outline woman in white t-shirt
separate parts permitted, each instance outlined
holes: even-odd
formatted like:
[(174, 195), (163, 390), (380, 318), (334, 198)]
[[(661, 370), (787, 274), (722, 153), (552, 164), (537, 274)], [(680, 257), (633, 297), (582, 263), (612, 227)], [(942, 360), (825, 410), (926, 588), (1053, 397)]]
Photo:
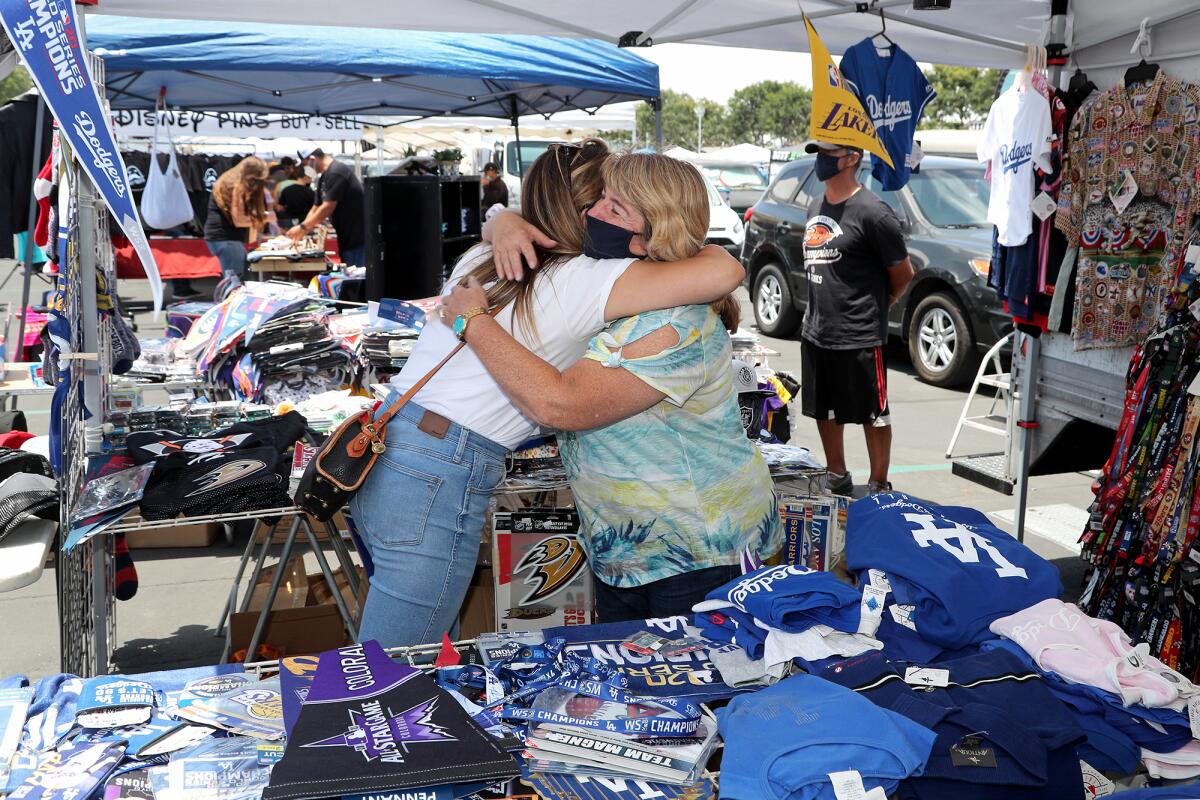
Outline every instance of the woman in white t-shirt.
[[(453, 357), (388, 424), (385, 450), (350, 505), (375, 568), (360, 630), (360, 640), (376, 639), (388, 647), (436, 642), (453, 628), (476, 562), (485, 513), (492, 492), (504, 478), (507, 453), (538, 433), (538, 426), (518, 411), (468, 347)], [(565, 369), (585, 354), (589, 340), (610, 321), (646, 311), (717, 300), (733, 290), (745, 275), (740, 264), (719, 247), (708, 247), (689, 260), (666, 264), (630, 259), (596, 259), (582, 256), (585, 229), (582, 213), (602, 196), (600, 168), (609, 151), (601, 140), (587, 140), (581, 145), (554, 145), (527, 169), (522, 188), (522, 212), (547, 238), (536, 256), (541, 266), (527, 281), (502, 281), (489, 246), (482, 245), (466, 253), (447, 282), (448, 289), (469, 275), (490, 286), (492, 306), (504, 306), (496, 318), (516, 339), (559, 369)], [(460, 342), (450, 325), (428, 324), (402, 372), (394, 378), (388, 405), (424, 376)], [(471, 319), (459, 319), (456, 328), (463, 334)]]

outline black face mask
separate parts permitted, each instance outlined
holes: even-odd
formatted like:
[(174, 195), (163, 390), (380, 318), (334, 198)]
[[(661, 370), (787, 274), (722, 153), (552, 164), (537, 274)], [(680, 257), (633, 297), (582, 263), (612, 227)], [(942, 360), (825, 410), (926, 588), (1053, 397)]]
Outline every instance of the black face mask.
[(584, 246), (584, 254), (592, 258), (602, 259), (607, 258), (623, 258), (638, 257), (630, 249), (631, 240), (636, 233), (596, 218), (589, 213), (585, 215), (586, 235)]
[(820, 151), (816, 156), (815, 165), (815, 173), (818, 180), (824, 182), (837, 175), (842, 170), (839, 166), (840, 158)]

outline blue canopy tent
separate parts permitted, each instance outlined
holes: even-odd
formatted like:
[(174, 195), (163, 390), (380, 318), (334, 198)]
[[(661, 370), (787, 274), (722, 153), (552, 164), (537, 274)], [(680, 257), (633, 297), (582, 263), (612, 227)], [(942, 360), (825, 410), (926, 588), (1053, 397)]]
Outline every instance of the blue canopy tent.
[(247, 23), (167, 20), (95, 15), (87, 21), (87, 45), (106, 60), (106, 92), (114, 109), (152, 108), (164, 87), (168, 105), (198, 111), (256, 111), (328, 115), (438, 116), (461, 115), (500, 117), (511, 120), (518, 115), (595, 108), (609, 103), (659, 97), (658, 65), (606, 42), (538, 36), (510, 36)]

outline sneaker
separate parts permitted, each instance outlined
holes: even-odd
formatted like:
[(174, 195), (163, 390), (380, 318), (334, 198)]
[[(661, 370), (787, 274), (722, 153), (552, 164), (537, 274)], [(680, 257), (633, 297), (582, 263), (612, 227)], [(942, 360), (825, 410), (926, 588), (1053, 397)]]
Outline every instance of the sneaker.
[(828, 492), (839, 495), (848, 496), (852, 495), (854, 486), (851, 472), (847, 471), (846, 473), (841, 475), (831, 472), (826, 472), (825, 483), (825, 488)]
[(892, 492), (893, 488), (891, 483), (887, 481), (869, 481), (868, 486), (868, 496), (870, 496)]

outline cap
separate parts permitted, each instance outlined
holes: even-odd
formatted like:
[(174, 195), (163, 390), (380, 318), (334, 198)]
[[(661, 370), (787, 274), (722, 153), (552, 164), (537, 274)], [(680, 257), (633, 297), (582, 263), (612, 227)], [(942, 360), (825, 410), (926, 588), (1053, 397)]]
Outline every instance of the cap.
[(758, 383), (757, 374), (752, 365), (744, 361), (737, 359), (733, 359), (732, 364), (735, 393), (739, 394), (758, 390)]
[(836, 150), (843, 149), (854, 152), (863, 153), (862, 148), (854, 146), (815, 141), (811, 141), (805, 145), (804, 151), (809, 154), (815, 153), (821, 150)]
[(325, 155), (323, 151), (320, 147), (318, 147), (308, 150), (303, 150), (297, 151), (301, 162), (311, 157), (322, 157)]

